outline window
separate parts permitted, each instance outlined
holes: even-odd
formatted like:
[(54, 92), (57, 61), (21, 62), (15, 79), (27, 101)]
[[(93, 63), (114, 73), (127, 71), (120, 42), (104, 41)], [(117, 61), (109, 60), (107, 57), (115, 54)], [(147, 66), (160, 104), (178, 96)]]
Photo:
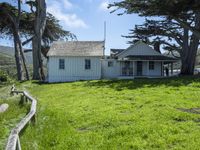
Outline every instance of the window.
[(65, 69), (65, 60), (63, 59), (59, 59), (59, 69)]
[(154, 63), (155, 62), (151, 61), (149, 63), (149, 70), (154, 70)]
[(108, 61), (108, 67), (113, 67), (114, 63), (113, 65), (113, 61)]
[(131, 62), (130, 61), (126, 61), (124, 62), (125, 68), (130, 68), (131, 66)]
[(87, 70), (91, 69), (91, 63), (90, 59), (85, 59), (85, 69)]

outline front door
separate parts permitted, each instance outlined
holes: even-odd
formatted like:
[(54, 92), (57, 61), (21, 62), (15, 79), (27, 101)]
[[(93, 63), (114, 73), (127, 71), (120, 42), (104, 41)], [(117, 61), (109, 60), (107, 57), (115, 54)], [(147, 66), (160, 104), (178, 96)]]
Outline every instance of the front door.
[(143, 74), (143, 70), (142, 72), (143, 68), (143, 64), (142, 61), (137, 61), (137, 76), (142, 76)]

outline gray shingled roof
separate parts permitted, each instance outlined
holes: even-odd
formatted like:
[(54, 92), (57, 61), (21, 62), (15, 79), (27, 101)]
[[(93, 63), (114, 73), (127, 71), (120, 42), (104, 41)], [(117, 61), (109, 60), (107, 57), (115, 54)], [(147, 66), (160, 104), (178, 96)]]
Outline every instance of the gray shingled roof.
[(104, 44), (104, 42), (102, 41), (66, 41), (68, 42), (62, 41), (57, 41), (59, 42), (54, 42), (51, 47), (48, 53), (47, 52), (47, 56), (103, 56)]
[(110, 55), (114, 57), (115, 56), (125, 50), (126, 49), (110, 49)]

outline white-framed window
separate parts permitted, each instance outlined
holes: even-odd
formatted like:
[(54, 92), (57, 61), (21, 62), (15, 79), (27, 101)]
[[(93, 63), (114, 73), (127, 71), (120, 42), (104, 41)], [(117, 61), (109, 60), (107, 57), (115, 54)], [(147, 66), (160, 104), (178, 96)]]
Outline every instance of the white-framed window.
[(113, 67), (114, 65), (113, 61), (108, 61), (108, 67)]
[(60, 69), (64, 70), (65, 68), (65, 60), (63, 59), (59, 59), (59, 69)]
[(89, 59), (85, 59), (85, 69), (87, 70), (91, 69), (91, 60)]
[(155, 66), (155, 62), (153, 61), (149, 61), (149, 70), (154, 70)]

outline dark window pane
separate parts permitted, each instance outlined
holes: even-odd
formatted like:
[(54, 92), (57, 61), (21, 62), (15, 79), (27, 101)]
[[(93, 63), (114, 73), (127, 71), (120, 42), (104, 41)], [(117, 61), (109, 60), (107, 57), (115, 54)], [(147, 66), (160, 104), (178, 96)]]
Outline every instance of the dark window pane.
[(63, 59), (59, 59), (59, 69), (65, 69), (65, 60)]
[(113, 67), (113, 61), (108, 61), (108, 67)]
[(86, 70), (91, 69), (91, 63), (90, 59), (85, 59), (85, 69), (88, 69)]
[(154, 70), (154, 63), (155, 62), (151, 61), (149, 63), (149, 70)]

